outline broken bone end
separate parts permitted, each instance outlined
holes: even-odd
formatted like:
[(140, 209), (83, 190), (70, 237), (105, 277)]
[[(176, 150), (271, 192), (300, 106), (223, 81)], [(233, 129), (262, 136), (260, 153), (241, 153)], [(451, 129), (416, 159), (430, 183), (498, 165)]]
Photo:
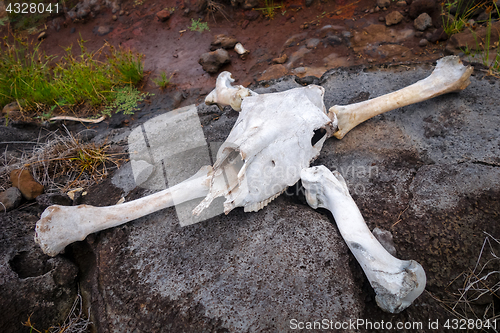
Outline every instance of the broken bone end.
[(408, 264), (400, 273), (402, 277), (401, 287), (395, 292), (390, 290), (374, 281), (370, 281), (376, 294), (375, 298), (378, 306), (383, 310), (390, 313), (399, 313), (411, 305), (415, 299), (419, 297), (425, 289), (426, 283), (426, 275), (424, 270), (420, 264), (413, 260), (405, 261), (403, 262)]

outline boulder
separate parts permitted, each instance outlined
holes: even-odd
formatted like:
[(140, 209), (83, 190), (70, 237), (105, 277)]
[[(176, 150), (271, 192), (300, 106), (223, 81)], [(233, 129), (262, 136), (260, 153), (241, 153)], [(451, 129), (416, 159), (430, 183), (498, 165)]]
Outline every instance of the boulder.
[(448, 35), (445, 33), (443, 28), (438, 28), (433, 32), (428, 40), (429, 42), (434, 43), (438, 42), (439, 41), (444, 41), (448, 39)]
[[(0, 331), (6, 333), (29, 332), (30, 329), (22, 326), (29, 318), (37, 330), (44, 332), (52, 326), (62, 324), (68, 315), (77, 295), (77, 284), (76, 279), (78, 272), (78, 267), (62, 256), (51, 258), (44, 254), (33, 241), (34, 235), (34, 227), (41, 210), (30, 207), (31, 210), (16, 210), (6, 213), (0, 213), (0, 288), (1, 292), (0, 303)], [(82, 313), (87, 314), (87, 308)]]
[[(97, 331), (118, 332), (133, 331), (210, 332), (289, 332), (292, 319), (302, 322), (313, 321), (324, 314), (333, 321), (360, 318), (374, 322), (403, 322), (409, 319), (426, 323), (430, 319), (445, 322), (450, 315), (426, 292), (401, 314), (387, 314), (378, 309), (364, 274), (343, 243), (328, 212), (311, 210), (300, 197), (300, 188), (292, 187), (286, 193), (299, 196), (282, 195), (258, 213), (245, 213), (239, 209), (188, 227), (180, 228), (174, 207), (166, 209), (123, 226), (104, 231), (73, 247), (74, 253), (88, 253), (79, 260), (87, 273), (81, 287), (88, 297)], [(328, 139), (316, 163), (341, 172), (370, 229), (378, 228), (390, 231), (399, 258), (417, 260), (426, 270), (429, 293), (442, 300), (450, 295), (444, 287), (475, 263), (486, 235), (478, 230), (494, 235), (500, 234), (498, 219), (500, 187), (500, 138), (498, 126), (500, 111), (493, 97), (498, 90), (498, 80), (471, 77), (472, 84), (463, 92), (447, 95), (385, 114), (365, 122), (341, 140)], [(347, 104), (356, 95), (375, 97), (409, 85), (429, 74), (429, 65), (413, 65), (411, 71), (389, 68), (368, 71), (361, 69), (335, 69), (325, 73), (319, 82), (325, 89), (326, 105)], [(223, 141), (237, 118), (235, 112), (227, 111), (202, 127), (208, 140)], [(300, 85), (292, 76), (266, 82), (253, 88), (258, 94), (286, 90)], [(213, 112), (215, 107), (198, 105), (198, 114)], [(363, 326), (358, 332), (374, 332)]]
[[(455, 34), (450, 37), (446, 46), (446, 52), (453, 54), (457, 54), (468, 48), (471, 50), (482, 50), (486, 44), (485, 42), (487, 34), (487, 27), (481, 27), (472, 32), (469, 30), (465, 30), (461, 33)], [(490, 40), (493, 41), (498, 41), (500, 38), (500, 21), (496, 21), (491, 25)], [(495, 44), (493, 42), (490, 44), (490, 48), (494, 48)]]
[(398, 24), (399, 23), (403, 20), (404, 16), (398, 11), (394, 11), (385, 16), (385, 22), (387, 26), (394, 25)]
[(170, 10), (166, 9), (164, 9), (156, 13), (156, 18), (157, 16), (158, 21), (163, 22), (167, 21), (170, 17), (171, 15)]
[(224, 35), (225, 34), (219, 34), (215, 36), (214, 35), (213, 41), (212, 39), (210, 50), (214, 51), (220, 48), (227, 49), (233, 49), (235, 45), (236, 45), (238, 41), (236, 38)]
[(432, 27), (432, 18), (426, 13), (421, 13), (414, 21), (414, 25), (415, 29), (420, 30), (418, 31), (423, 31), (430, 27)]
[(260, 212), (249, 214), (239, 210), (185, 228), (179, 227), (175, 209), (168, 209), (137, 221), (133, 227), (127, 226), (105, 231), (103, 240), (90, 245), (93, 253), (100, 263), (81, 287), (87, 291), (93, 305), (92, 319), (98, 332), (128, 332), (140, 327), (149, 332), (167, 328), (169, 332), (251, 332), (260, 331), (287, 332), (294, 320), (313, 321), (328, 314), (328, 320), (342, 321), (348, 318), (360, 318), (363, 307), (363, 300), (349, 268), (349, 251), (336, 229), (325, 216), (304, 205), (292, 204), (284, 197)]
[(14, 187), (17, 187), (21, 192), (24, 198), (28, 200), (33, 200), (38, 196), (43, 193), (44, 189), (43, 185), (34, 180), (30, 172), (27, 170), (15, 169), (10, 174), (10, 179)]
[(319, 44), (320, 43), (320, 39), (316, 38), (311, 38), (307, 40), (306, 41), (306, 46), (308, 49), (312, 49), (316, 48)]
[(0, 212), (6, 212), (16, 208), (19, 206), (22, 200), (22, 195), (19, 189), (15, 187), (11, 187), (6, 190), (7, 191), (1, 192), (0, 193)]
[(377, 6), (380, 8), (385, 8), (390, 6), (391, 2), (391, 0), (377, 0)]
[(202, 54), (198, 62), (203, 68), (207, 72), (213, 74), (218, 72), (221, 67), (225, 64), (230, 62), (230, 58), (228, 52), (223, 49), (219, 49), (209, 52)]
[(267, 68), (260, 76), (258, 79), (259, 81), (263, 81), (272, 79), (276, 79), (281, 77), (287, 74), (288, 72), (287, 68), (284, 65), (280, 64), (275, 64), (277, 65), (272, 65)]

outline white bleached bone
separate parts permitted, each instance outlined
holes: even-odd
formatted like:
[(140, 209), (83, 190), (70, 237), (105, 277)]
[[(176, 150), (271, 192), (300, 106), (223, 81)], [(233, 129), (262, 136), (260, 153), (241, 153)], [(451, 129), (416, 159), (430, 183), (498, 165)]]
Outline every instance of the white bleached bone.
[(69, 206), (52, 205), (45, 210), (36, 225), (35, 232), (35, 242), (39, 244), (44, 253), (54, 256), (63, 251), (66, 246), (74, 242), (84, 240), (89, 234), (120, 225), (162, 209), (194, 199), (206, 196), (209, 188), (209, 177), (212, 171), (212, 166), (204, 166), (194, 176), (172, 187), (143, 198), (119, 205), (103, 207), (96, 207), (87, 205)]
[(403, 261), (392, 256), (378, 241), (369, 230), (358, 208), (350, 195), (344, 179), (337, 171), (332, 172), (324, 166), (320, 166), (304, 169), (301, 173), (302, 183), (306, 190), (306, 199), (310, 206), (315, 209), (319, 207), (328, 209), (332, 212), (339, 230), (343, 238), (361, 266), (376, 294), (376, 302), (383, 310), (392, 313), (400, 312), (409, 306), (424, 290), (426, 283), (426, 275), (421, 265), (412, 260)]
[(249, 53), (249, 51), (243, 47), (243, 45), (239, 42), (235, 45), (234, 49), (237, 54), (238, 52), (239, 57), (243, 60), (245, 60)]
[[(243, 100), (242, 109), (234, 126), (225, 142), (218, 151), (209, 193), (205, 199), (195, 208), (194, 213), (198, 215), (209, 206), (213, 199), (220, 196), (225, 196), (224, 210), (226, 214), (236, 207), (244, 207), (245, 211), (258, 211), (283, 192), (287, 187), (295, 184), (300, 178), (300, 171), (309, 166), (310, 162), (319, 155), (322, 146), (327, 137), (336, 130), (336, 123), (328, 118), (323, 101), (324, 88), (314, 85), (310, 85), (281, 92), (247, 97)], [(312, 142), (316, 131), (324, 131), (323, 136), (319, 136), (317, 142)]]
[(216, 88), (209, 93), (205, 99), (205, 104), (209, 105), (216, 104), (222, 109), (222, 106), (230, 105), (235, 111), (241, 111), (241, 104), (243, 99), (248, 96), (257, 95), (256, 93), (240, 85), (234, 86), (230, 85), (235, 81), (230, 72), (225, 71), (220, 73), (216, 81)]
[(440, 95), (465, 89), (470, 83), (470, 76), (474, 67), (463, 65), (458, 56), (448, 56), (437, 61), (437, 64), (430, 76), (409, 86), (394, 92), (369, 100), (358, 103), (342, 106), (335, 105), (329, 109), (329, 115), (333, 118), (334, 113), (338, 120), (338, 131), (333, 135), (339, 139), (343, 138), (352, 128), (373, 117), (397, 108), (424, 101)]

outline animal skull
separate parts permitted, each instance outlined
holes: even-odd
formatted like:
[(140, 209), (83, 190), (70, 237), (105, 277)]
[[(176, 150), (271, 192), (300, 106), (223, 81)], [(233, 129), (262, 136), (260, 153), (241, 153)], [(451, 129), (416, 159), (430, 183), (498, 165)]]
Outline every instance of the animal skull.
[[(224, 210), (226, 214), (236, 207), (243, 207), (246, 212), (260, 210), (290, 186), (294, 185), (300, 178), (300, 171), (309, 166), (310, 162), (319, 155), (322, 146), (327, 137), (327, 133), (331, 134), (336, 131), (336, 119), (331, 120), (327, 115), (323, 101), (324, 88), (314, 85), (293, 89), (283, 92), (250, 96), (243, 100), (242, 109), (237, 121), (225, 142), (218, 151), (209, 193), (194, 211), (197, 215), (211, 204), (213, 199), (220, 196), (226, 196)], [(324, 133), (323, 137), (316, 142), (311, 142), (316, 132)]]
[[(54, 256), (72, 242), (83, 239), (90, 233), (113, 227), (178, 203), (205, 196), (204, 200), (194, 209), (193, 214), (200, 214), (216, 197), (225, 196), (224, 211), (227, 213), (236, 207), (244, 207), (245, 211), (258, 211), (279, 195), (289, 186), (295, 184), (302, 176), (306, 184), (310, 181), (308, 168), (311, 161), (318, 156), (325, 140), (333, 135), (340, 139), (351, 129), (360, 123), (374, 116), (408, 104), (425, 100), (448, 92), (461, 90), (468, 86), (472, 67), (463, 66), (458, 57), (447, 57), (438, 61), (436, 68), (429, 77), (399, 91), (357, 104), (332, 107), (327, 114), (323, 102), (324, 88), (313, 85), (277, 93), (258, 95), (241, 86), (231, 87), (233, 80), (229, 72), (222, 72), (217, 80), (216, 88), (206, 98), (206, 104), (230, 105), (236, 110), (242, 110), (236, 123), (226, 141), (219, 150), (213, 169), (209, 166), (187, 180), (171, 188), (142, 199), (114, 207), (94, 207), (83, 205), (77, 207), (53, 206), (47, 208), (36, 225), (35, 240), (46, 254)], [(325, 175), (324, 197), (314, 196), (309, 187), (308, 201), (312, 206), (321, 205), (332, 210), (337, 222), (350, 219), (332, 199), (338, 199), (346, 203), (349, 212), (354, 212), (354, 229), (361, 232), (349, 232), (341, 222), (339, 229), (358, 260), (377, 293), (379, 305), (390, 312), (397, 312), (409, 305), (422, 291), (425, 285), (425, 274), (419, 265), (412, 261), (399, 261), (383, 251), (368, 230), (341, 180), (340, 186)], [(404, 290), (399, 287), (409, 282), (411, 286)], [(355, 246), (361, 239), (364, 244), (360, 247)]]

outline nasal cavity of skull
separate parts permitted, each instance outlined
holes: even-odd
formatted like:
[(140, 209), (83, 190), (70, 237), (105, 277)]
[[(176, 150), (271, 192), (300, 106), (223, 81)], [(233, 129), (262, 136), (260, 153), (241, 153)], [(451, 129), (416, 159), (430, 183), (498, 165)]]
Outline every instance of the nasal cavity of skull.
[(228, 156), (222, 166), (224, 179), (227, 185), (232, 186), (238, 184), (238, 174), (243, 166), (244, 165), (244, 161), (241, 156), (238, 150), (233, 150)]
[(324, 128), (321, 128), (314, 130), (314, 134), (312, 138), (311, 139), (311, 144), (313, 147), (322, 139), (323, 139), (327, 132), (326, 131)]

